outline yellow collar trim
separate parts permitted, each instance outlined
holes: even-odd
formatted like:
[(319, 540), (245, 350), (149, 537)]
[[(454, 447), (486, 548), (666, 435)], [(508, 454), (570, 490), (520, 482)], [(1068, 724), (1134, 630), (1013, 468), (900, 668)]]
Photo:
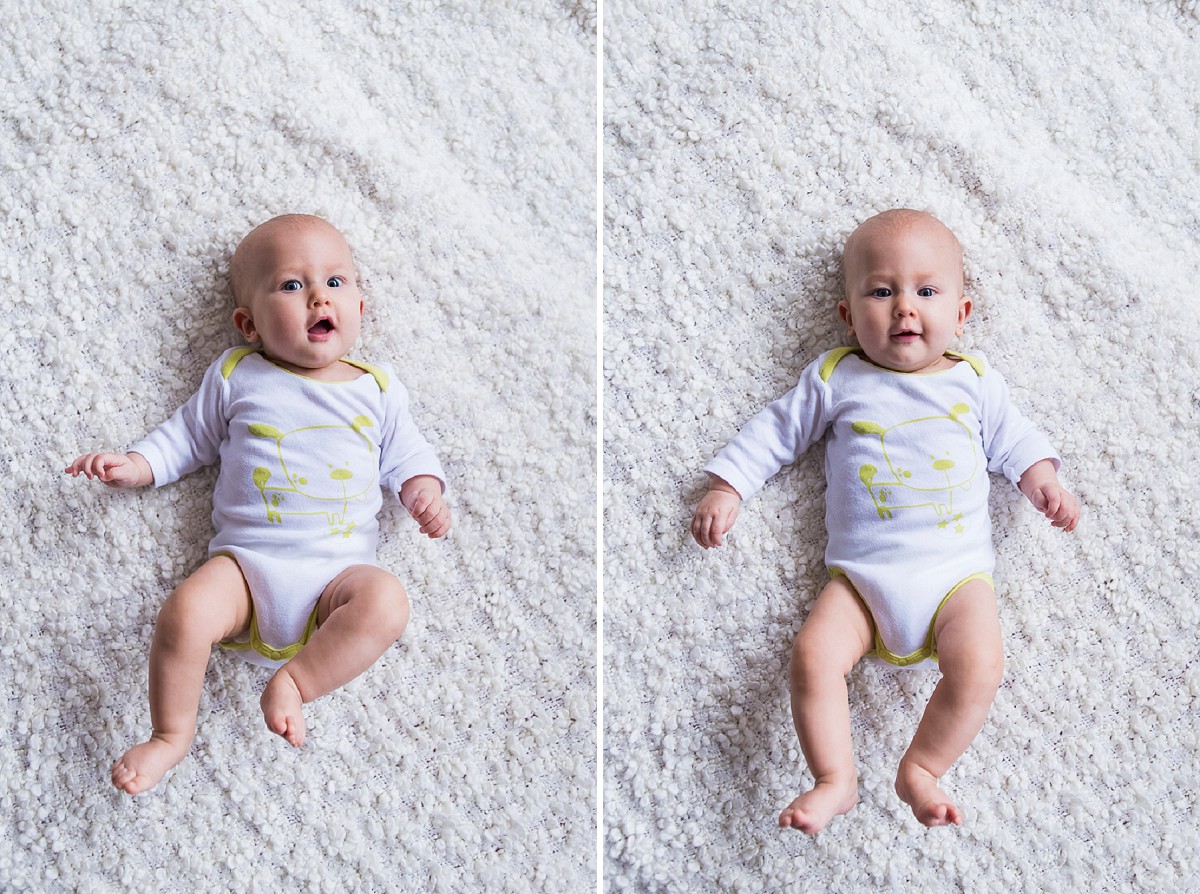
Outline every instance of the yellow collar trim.
[[(865, 352), (859, 347), (841, 347), (831, 351), (822, 364), (819, 371), (820, 378), (824, 382), (828, 382), (838, 364), (848, 356), (853, 355), (865, 356)], [(945, 355), (967, 363), (981, 378), (984, 374), (985, 368), (983, 360), (973, 355), (946, 350)]]
[[(221, 365), (221, 374), (223, 379), (228, 380), (237, 366), (247, 357), (253, 354), (262, 354), (261, 348), (249, 347), (234, 349)], [(371, 375), (376, 381), (381, 391), (387, 392), (389, 385), (389, 377), (382, 369), (371, 364), (342, 358), (342, 361)]]

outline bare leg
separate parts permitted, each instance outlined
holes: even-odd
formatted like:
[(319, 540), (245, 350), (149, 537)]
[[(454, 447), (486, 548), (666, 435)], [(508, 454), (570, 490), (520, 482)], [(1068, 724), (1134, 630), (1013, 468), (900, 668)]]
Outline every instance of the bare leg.
[(910, 806), (918, 820), (927, 826), (962, 825), (962, 813), (952, 799), (937, 786), (938, 780), (968, 747), (983, 726), (1003, 676), (1002, 641), (994, 592), (988, 582), (977, 580), (962, 586), (943, 607), (935, 628), (939, 665), (943, 675), (930, 699), (913, 740), (901, 762), (895, 783), (898, 795)]
[(112, 767), (112, 784), (127, 793), (138, 794), (153, 788), (166, 772), (181, 761), (189, 749), (194, 736), (197, 711), (207, 665), (213, 644), (248, 629), (251, 611), (250, 595), (237, 563), (229, 557), (213, 557), (190, 576), (167, 598), (158, 617), (150, 652), (149, 693), (153, 731), (150, 739), (126, 752)]
[(873, 621), (848, 582), (837, 577), (825, 586), (795, 641), (790, 664), (791, 699), (793, 719), (801, 748), (815, 781), (813, 789), (795, 798), (779, 817), (779, 826), (796, 828), (810, 835), (821, 831), (835, 815), (847, 814), (857, 803), (857, 774), (853, 758), (846, 676), (861, 657), (873, 647)]
[(407, 624), (409, 613), (407, 594), (393, 575), (374, 566), (360, 565), (346, 570), (327, 586), (318, 603), (318, 627), (310, 640), (293, 659), (277, 671), (263, 692), (261, 705), (267, 727), (296, 747), (302, 745), (307, 732), (301, 706), (338, 688), (357, 677), (373, 664), (401, 635)]

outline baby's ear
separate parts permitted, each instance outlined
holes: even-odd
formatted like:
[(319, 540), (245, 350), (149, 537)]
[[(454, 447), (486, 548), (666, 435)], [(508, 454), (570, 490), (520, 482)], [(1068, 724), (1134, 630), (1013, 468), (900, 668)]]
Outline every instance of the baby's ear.
[(235, 327), (241, 333), (248, 343), (254, 343), (259, 341), (259, 337), (249, 309), (244, 307), (239, 307), (234, 310), (232, 320)]
[(961, 335), (966, 322), (970, 316), (973, 310), (973, 301), (970, 295), (964, 293), (959, 304), (958, 325), (956, 335)]
[(853, 336), (854, 332), (851, 311), (849, 304), (846, 300), (840, 300), (838, 304), (838, 310), (839, 316), (847, 328), (847, 334)]

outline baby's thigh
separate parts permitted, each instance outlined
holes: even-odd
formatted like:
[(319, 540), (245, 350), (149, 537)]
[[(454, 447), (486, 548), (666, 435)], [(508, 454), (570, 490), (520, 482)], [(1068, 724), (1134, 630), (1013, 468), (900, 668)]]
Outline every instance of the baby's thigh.
[(202, 632), (214, 642), (239, 636), (249, 629), (252, 613), (252, 602), (249, 588), (237, 563), (231, 556), (219, 555), (211, 558), (176, 587), (164, 604), (160, 614), (160, 625), (173, 623), (196, 633)]
[(1003, 664), (1003, 642), (994, 590), (988, 581), (978, 579), (967, 582), (949, 598), (939, 613), (935, 628), (935, 637), (939, 666), (943, 673), (948, 675), (964, 671), (996, 675), (1001, 672)]
[(844, 577), (838, 576), (829, 581), (822, 590), (795, 640), (792, 656), (793, 667), (799, 662), (822, 662), (847, 674), (856, 662), (874, 647), (874, 623), (866, 607), (850, 583)]
[(324, 624), (329, 615), (336, 610), (353, 605), (355, 612), (377, 617), (382, 621), (398, 621), (402, 624), (407, 623), (409, 608), (407, 594), (397, 578), (389, 572), (376, 566), (363, 564), (352, 566), (339, 573), (326, 587), (319, 599), (317, 609), (317, 626)]

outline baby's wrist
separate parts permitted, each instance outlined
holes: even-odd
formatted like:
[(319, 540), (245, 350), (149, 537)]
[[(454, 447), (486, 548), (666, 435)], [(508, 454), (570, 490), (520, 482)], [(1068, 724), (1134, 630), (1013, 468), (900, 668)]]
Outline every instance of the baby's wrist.
[(130, 452), (125, 455), (136, 471), (136, 477), (131, 486), (146, 486), (153, 485), (155, 480), (153, 471), (147, 459), (141, 454), (137, 452)]
[(742, 498), (739, 492), (733, 486), (723, 479), (718, 476), (710, 475), (710, 480), (708, 490), (709, 493), (717, 492), (731, 495), (740, 501)]
[(403, 482), (399, 494), (400, 499), (407, 509), (421, 493), (428, 491), (430, 499), (438, 499), (442, 496), (441, 482), (436, 476), (426, 475), (416, 475)]
[(1018, 487), (1027, 497), (1039, 489), (1049, 485), (1058, 486), (1058, 479), (1054, 464), (1050, 459), (1043, 459), (1035, 463), (1023, 472), (1018, 483)]

